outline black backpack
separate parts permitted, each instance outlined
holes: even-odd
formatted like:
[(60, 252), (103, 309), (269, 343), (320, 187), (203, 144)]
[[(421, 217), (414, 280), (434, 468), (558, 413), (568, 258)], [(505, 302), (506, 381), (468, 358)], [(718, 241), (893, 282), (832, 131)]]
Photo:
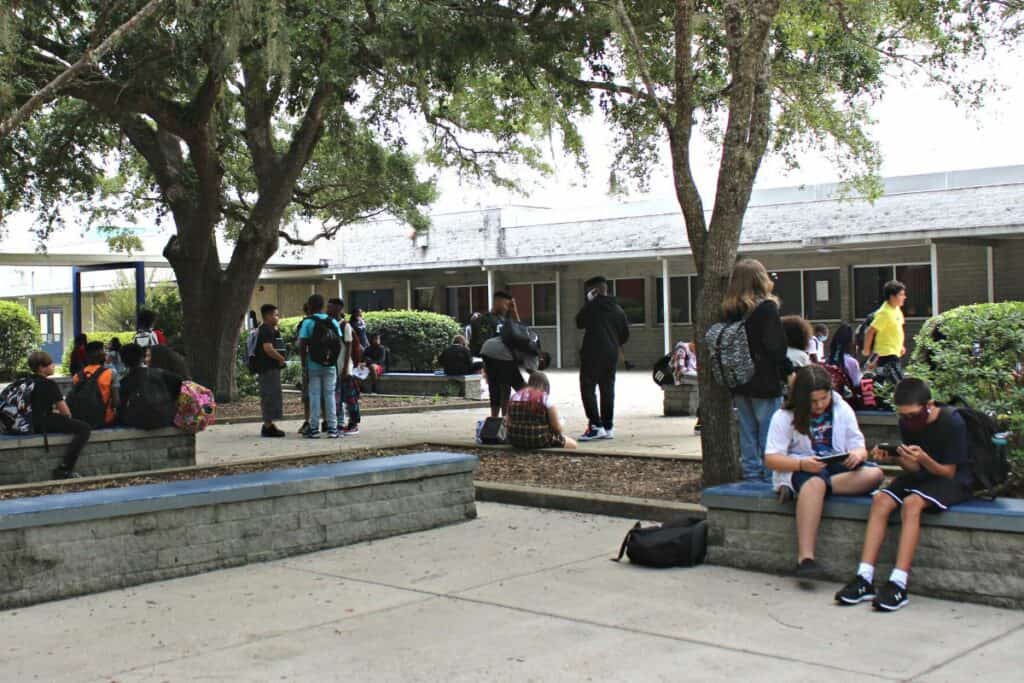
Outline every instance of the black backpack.
[(148, 430), (171, 426), (177, 411), (176, 403), (172, 398), (162, 377), (162, 372), (158, 369), (140, 367), (134, 370), (132, 374), (139, 373), (131, 379), (137, 379), (130, 392), (122, 397), (118, 420), (125, 426)]
[(539, 346), (536, 335), (530, 329), (527, 325), (519, 321), (510, 319), (505, 321), (502, 325), (500, 333), (502, 342), (508, 349), (536, 356), (539, 352)]
[(877, 312), (877, 308), (867, 315), (864, 320), (860, 323), (856, 329), (854, 337), (855, 346), (859, 354), (859, 352), (863, 349), (868, 329), (869, 329), (874, 319)]
[(308, 354), (311, 360), (323, 366), (328, 367), (336, 364), (342, 348), (342, 340), (338, 333), (337, 329), (330, 319), (313, 316), (313, 328), (309, 342)]
[(659, 525), (645, 528), (638, 522), (627, 534), (622, 544), (617, 558), (611, 558), (618, 563), (625, 553), (632, 564), (661, 568), (680, 566), (688, 567), (703, 564), (706, 554), (707, 522), (699, 518), (682, 518)]
[(664, 356), (654, 364), (652, 372), (653, 381), (660, 386), (667, 386), (674, 385), (675, 381), (672, 366), (672, 355), (670, 354)]
[(107, 372), (114, 372), (110, 369), (101, 367), (91, 375), (86, 377), (84, 369), (77, 374), (78, 379), (69, 392), (66, 398), (66, 402), (73, 418), (86, 422), (92, 428), (101, 428), (105, 426), (105, 419), (108, 402), (103, 399), (101, 390), (98, 381), (101, 375)]
[(479, 438), (481, 443), (489, 445), (499, 445), (507, 443), (507, 436), (505, 420), (500, 417), (488, 417), (483, 422), (479, 432)]
[(973, 408), (964, 400), (955, 396), (950, 402), (965, 423), (967, 429), (969, 460), (977, 496), (991, 500), (995, 500), (995, 490), (1009, 479), (1010, 470), (1006, 445), (996, 443), (995, 436), (1001, 431), (998, 423), (992, 416)]

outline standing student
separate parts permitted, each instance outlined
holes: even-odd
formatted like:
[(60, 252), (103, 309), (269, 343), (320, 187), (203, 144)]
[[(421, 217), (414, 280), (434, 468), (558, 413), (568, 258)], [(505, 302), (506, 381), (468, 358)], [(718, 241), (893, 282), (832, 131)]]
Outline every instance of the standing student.
[[(864, 540), (861, 560), (854, 578), (836, 594), (835, 599), (840, 605), (851, 605), (870, 599), (877, 610), (894, 612), (907, 604), (909, 574), (920, 536), (921, 514), (926, 511), (941, 512), (970, 498), (973, 478), (970, 470), (967, 427), (962, 417), (952, 408), (939, 406), (933, 401), (929, 386), (918, 378), (905, 378), (896, 386), (894, 398), (902, 440), (895, 457), (903, 472), (874, 496)], [(898, 508), (902, 511), (896, 562), (888, 580), (876, 594), (874, 587), (874, 571), (891, 514)], [(872, 454), (875, 459), (893, 459), (891, 455), (876, 447)]]
[(29, 355), (28, 364), (34, 376), (34, 385), (31, 395), (33, 429), (36, 433), (49, 434), (71, 434), (73, 438), (66, 450), (62, 463), (52, 473), (53, 479), (65, 479), (75, 477), (74, 468), (81, 452), (90, 438), (91, 429), (88, 424), (73, 417), (56, 383), (49, 379), (54, 373), (55, 369), (53, 359), (47, 352), (37, 351)]
[(471, 354), (483, 357), (484, 366), (488, 384), (491, 417), (496, 417), (505, 414), (509, 397), (513, 390), (517, 391), (523, 387), (524, 382), (514, 355), (500, 340), (500, 330), (508, 318), (518, 320), (518, 314), (514, 299), (506, 291), (498, 291), (494, 294), (491, 310), (475, 319), (472, 325), (472, 335), (470, 339)]
[(309, 427), (304, 437), (314, 439), (319, 438), (319, 432), (322, 404), (324, 409), (329, 438), (338, 438), (335, 390), (337, 382), (338, 362), (342, 346), (342, 332), (337, 321), (329, 317), (324, 311), (325, 301), (321, 294), (314, 294), (309, 297), (307, 303), (310, 314), (301, 324), (298, 337), (300, 345), (304, 350), (309, 378), (307, 390), (310, 404), (310, 414)]
[(907, 298), (906, 288), (903, 283), (893, 280), (885, 284), (883, 288), (884, 303), (878, 308), (865, 335), (863, 355), (869, 359), (869, 369), (879, 369), (888, 368), (898, 378), (902, 378), (901, 358), (906, 354), (903, 307)]
[(86, 346), (88, 342), (87, 335), (82, 333), (75, 336), (74, 342), (69, 361), (69, 368), (72, 375), (78, 373), (85, 366), (86, 354)]
[[(629, 338), (629, 323), (623, 310), (609, 294), (608, 282), (603, 276), (595, 276), (584, 283), (587, 301), (576, 316), (576, 327), (584, 331), (581, 353), (581, 362), (579, 378), (581, 395), (588, 423), (588, 429), (579, 437), (580, 441), (614, 438), (614, 400), (616, 368), (622, 348)], [(596, 390), (600, 390), (600, 408), (596, 396)]]
[(474, 314), (470, 320), (470, 332), (469, 339), (471, 352), (475, 356), (482, 356), (482, 346), (488, 340), (499, 334), (502, 326), (507, 318), (519, 319), (514, 299), (509, 293), (499, 290), (494, 294), (490, 311), (482, 314)]
[(302, 388), (301, 399), (303, 410), (303, 421), (298, 430), (299, 435), (304, 435), (309, 431), (310, 408), (308, 388), (309, 388), (309, 379), (307, 361), (305, 348), (302, 344), (298, 342), (298, 336), (303, 324), (309, 316), (308, 302), (305, 302), (301, 305), (303, 317), (299, 324), (295, 328), (294, 335), (296, 342), (296, 348), (299, 354), (301, 369), (301, 384)]
[(153, 429), (172, 426), (177, 410), (176, 404), (184, 377), (156, 367), (146, 367), (142, 364), (146, 352), (136, 344), (130, 343), (122, 347), (121, 355), (127, 370), (120, 387), (119, 421), (124, 425), (143, 429)]
[[(815, 558), (816, 540), (825, 498), (832, 495), (862, 495), (877, 488), (884, 478), (881, 469), (866, 461), (868, 456), (864, 438), (852, 408), (833, 391), (831, 375), (821, 365), (814, 364), (798, 369), (786, 405), (772, 416), (765, 451), (765, 465), (772, 471), (773, 489), (797, 493), (796, 522), (798, 540), (797, 577), (814, 579), (819, 571)], [(826, 464), (818, 458), (834, 453), (846, 453), (847, 457), (841, 462)]]
[(281, 371), (286, 363), (284, 342), (278, 327), (280, 319), (279, 309), (274, 304), (263, 304), (261, 308), (262, 323), (258, 329), (255, 354), (263, 425), (261, 431), (261, 437), (281, 438), (285, 436), (285, 432), (276, 426), (275, 421), (283, 418), (283, 403), (281, 379)]
[(767, 472), (764, 465), (764, 455), (770, 422), (775, 412), (780, 408), (783, 383), (792, 372), (793, 366), (787, 356), (787, 340), (779, 312), (778, 299), (772, 294), (774, 284), (762, 263), (753, 259), (743, 259), (736, 264), (722, 307), (723, 316), (727, 322), (743, 321), (754, 366), (754, 375), (750, 381), (733, 389), (734, 404), (738, 415), (742, 471), (745, 480), (767, 480)]
[(157, 317), (154, 311), (147, 309), (143, 309), (139, 311), (137, 318), (137, 332), (133, 342), (143, 348), (146, 348), (158, 345), (166, 345), (167, 341), (163, 332), (156, 328)]

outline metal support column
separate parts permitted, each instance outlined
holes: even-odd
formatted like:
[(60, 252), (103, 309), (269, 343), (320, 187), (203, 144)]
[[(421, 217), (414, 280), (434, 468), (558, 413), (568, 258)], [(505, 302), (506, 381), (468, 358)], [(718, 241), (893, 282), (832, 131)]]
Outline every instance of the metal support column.
[(562, 328), (561, 305), (561, 270), (555, 270), (556, 304), (556, 327), (555, 331), (556, 341), (556, 367), (562, 369)]
[(410, 279), (406, 279), (406, 310), (413, 310), (412, 291), (412, 284)]
[(992, 245), (986, 247), (987, 284), (987, 300), (990, 304), (995, 302), (994, 269), (994, 251)]
[(496, 289), (495, 284), (495, 280), (494, 271), (490, 269), (486, 269), (487, 277), (488, 306), (490, 306), (493, 301), (494, 296)]
[(930, 265), (932, 285), (932, 315), (938, 315), (940, 312), (939, 284), (938, 271), (938, 257), (937, 246), (934, 242), (930, 242)]
[(81, 281), (81, 269), (75, 265), (72, 269), (72, 302), (73, 334), (76, 338), (82, 331)]
[(662, 258), (662, 265), (663, 319), (663, 333), (664, 353), (668, 355), (672, 351), (671, 328), (671, 293), (669, 269), (669, 263), (667, 258)]

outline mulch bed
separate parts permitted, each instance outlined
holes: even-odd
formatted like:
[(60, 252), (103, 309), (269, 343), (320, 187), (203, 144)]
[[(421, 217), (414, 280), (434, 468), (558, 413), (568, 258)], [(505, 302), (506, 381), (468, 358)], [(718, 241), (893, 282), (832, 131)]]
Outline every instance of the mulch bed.
[[(441, 406), (466, 402), (464, 398), (460, 397), (363, 394), (360, 400), (360, 406), (363, 411), (372, 409)], [(259, 397), (245, 397), (229, 403), (217, 404), (217, 415), (218, 419), (233, 419), (259, 418), (261, 414)], [(283, 401), (284, 418), (301, 418), (303, 414), (301, 398), (296, 394), (285, 394)]]
[[(469, 448), (456, 450), (479, 455), (481, 463), (476, 480), (682, 502), (698, 502), (701, 489), (701, 468), (699, 463), (672, 460), (609, 456)], [(439, 449), (427, 444), (408, 448), (360, 449), (325, 455), (276, 460), (257, 463), (218, 466), (163, 473), (80, 482), (74, 480), (56, 484), (0, 490), (0, 500), (196, 479), (366, 459)]]

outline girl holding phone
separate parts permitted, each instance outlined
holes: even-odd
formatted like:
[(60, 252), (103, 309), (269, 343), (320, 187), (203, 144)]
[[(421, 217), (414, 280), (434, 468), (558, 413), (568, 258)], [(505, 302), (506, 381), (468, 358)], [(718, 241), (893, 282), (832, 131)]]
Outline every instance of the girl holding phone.
[[(773, 473), (773, 488), (783, 494), (787, 492), (797, 495), (796, 518), (798, 552), (797, 577), (813, 578), (819, 573), (815, 558), (816, 539), (825, 498), (831, 495), (863, 495), (879, 487), (883, 479), (883, 472), (872, 463), (867, 462), (868, 453), (853, 410), (832, 388), (831, 375), (820, 365), (811, 365), (797, 370), (787, 403), (773, 416), (769, 429), (766, 449), (765, 464)], [(821, 459), (836, 453), (847, 454), (842, 460), (826, 463)]]

